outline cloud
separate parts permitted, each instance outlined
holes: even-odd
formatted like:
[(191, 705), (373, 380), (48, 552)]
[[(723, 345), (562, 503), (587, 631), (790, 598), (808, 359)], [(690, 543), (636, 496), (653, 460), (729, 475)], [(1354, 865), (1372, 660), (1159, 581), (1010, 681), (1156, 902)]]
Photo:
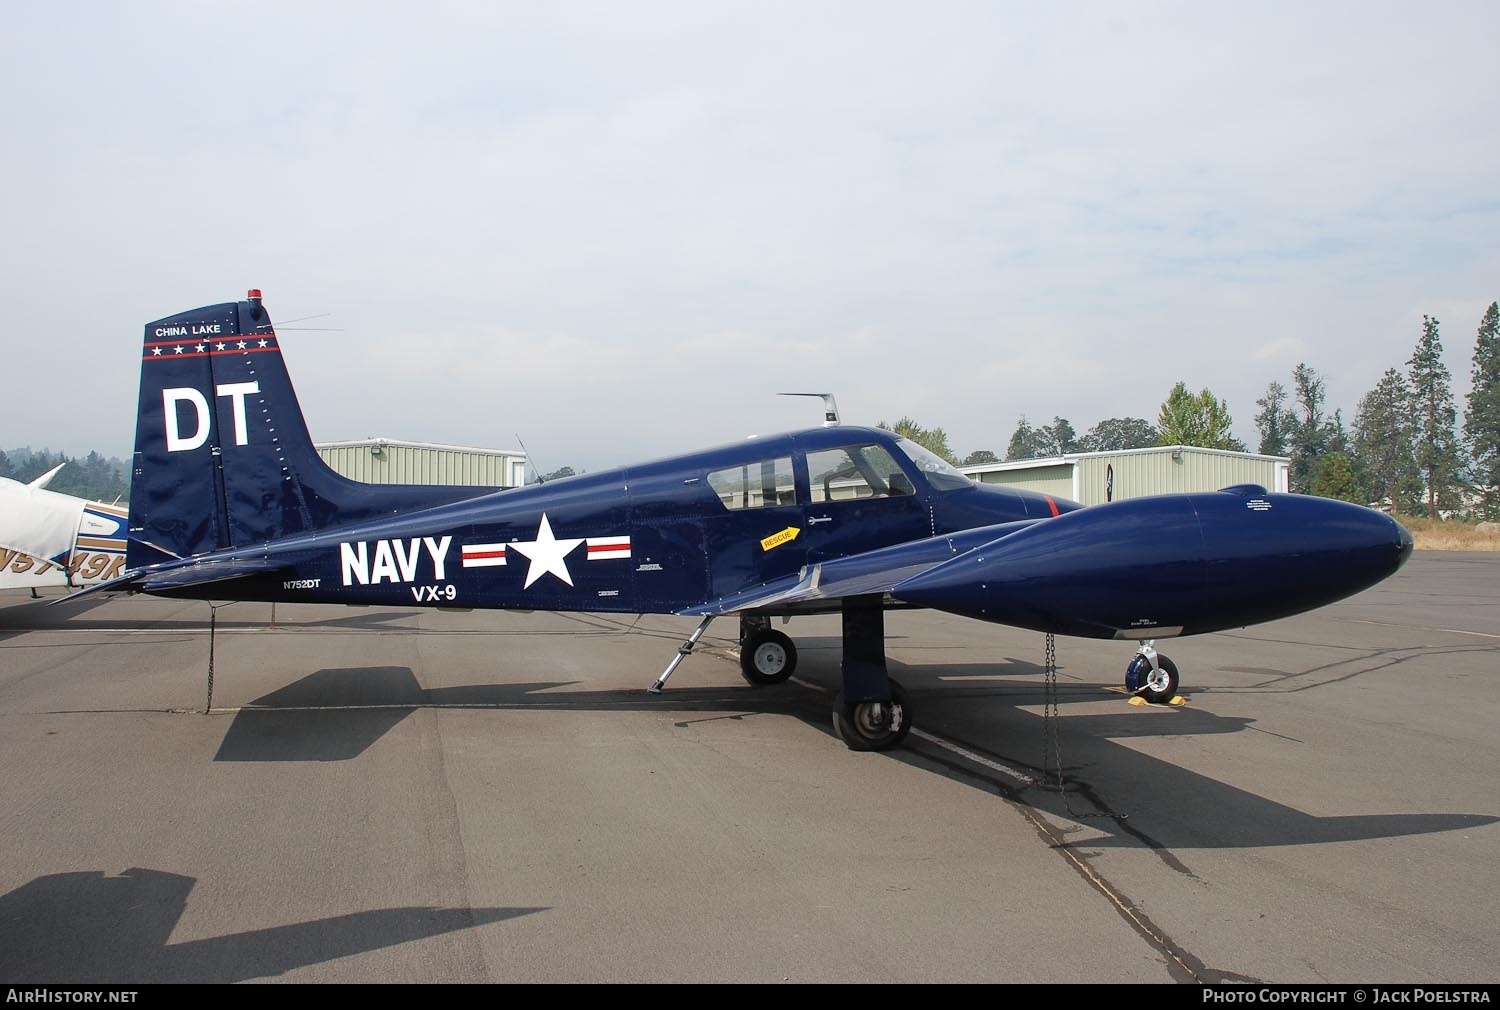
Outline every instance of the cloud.
[(12, 333), (11, 386), (0, 420), (17, 440), (125, 454), (134, 400), (134, 342), (144, 321), (261, 286), (277, 318), (323, 313), (338, 333), (287, 333), (294, 370), (318, 438), (363, 434), (509, 446), (516, 431), (563, 463), (590, 468), (809, 421), (818, 413), (776, 391), (830, 388), (851, 421), (914, 416), (964, 448), (1003, 445), (1017, 416), (1068, 416), (1080, 431), (1104, 416), (1151, 416), (1177, 379), (1229, 399), (1247, 442), (1254, 398), (1303, 359), (1329, 376), (1330, 399), (1349, 410), (1386, 368), (1405, 363), (1425, 312), (1442, 308), (1451, 370), (1464, 376), (1475, 313), (1497, 297), (1500, 141), (1485, 127), (1500, 111), (1488, 47), (1500, 24), (1492, 4), (1263, 5), (1235, 9), (1181, 3), (823, 7), (787, 4), (374, 5), (270, 5), (251, 12), (153, 3), (95, 10), (85, 22), (40, 6), (15, 12), (0, 81), (15, 98), (0, 114), (12, 155), (0, 168), (0, 284)]

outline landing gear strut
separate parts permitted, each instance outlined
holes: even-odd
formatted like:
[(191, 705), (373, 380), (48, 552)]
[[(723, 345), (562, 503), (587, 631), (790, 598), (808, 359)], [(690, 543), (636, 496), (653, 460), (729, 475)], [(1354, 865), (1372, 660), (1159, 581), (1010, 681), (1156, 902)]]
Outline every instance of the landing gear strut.
[(1126, 690), (1142, 697), (1152, 704), (1168, 704), (1175, 697), (1180, 681), (1178, 670), (1172, 660), (1156, 652), (1153, 640), (1144, 640), (1127, 668), (1125, 682)]
[[(896, 747), (903, 742), (912, 726), (912, 706), (902, 686), (888, 676), (884, 644), (884, 600), (880, 594), (845, 598), (842, 602), (842, 636), (841, 689), (834, 698), (832, 718), (836, 732), (852, 751), (879, 751)], [(788, 636), (771, 628), (768, 617), (742, 614), (740, 626), (741, 671), (746, 680), (757, 686), (783, 683), (792, 676), (797, 664), (797, 649)], [(670, 676), (698, 644), (713, 618), (706, 616), (680, 648), (662, 675), (647, 690), (659, 694)]]
[(692, 653), (694, 647), (702, 637), (715, 617), (711, 615), (704, 618), (691, 635), (679, 648), (677, 653), (661, 676), (647, 689), (648, 693), (660, 694), (667, 680), (681, 663)]
[(884, 646), (884, 605), (879, 595), (846, 598), (842, 604), (843, 656), (841, 666), (843, 688), (834, 699), (833, 720), (835, 729), (850, 749), (860, 751), (886, 750), (898, 746), (906, 737), (911, 727), (911, 706), (902, 687), (888, 675)]

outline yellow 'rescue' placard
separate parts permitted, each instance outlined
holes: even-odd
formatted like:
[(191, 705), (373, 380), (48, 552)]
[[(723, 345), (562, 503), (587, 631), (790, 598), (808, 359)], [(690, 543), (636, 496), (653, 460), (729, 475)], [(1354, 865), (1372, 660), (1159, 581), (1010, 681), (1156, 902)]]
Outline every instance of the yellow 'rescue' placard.
[(759, 541), (764, 551), (769, 551), (776, 547), (794, 540), (800, 532), (799, 528), (790, 526)]

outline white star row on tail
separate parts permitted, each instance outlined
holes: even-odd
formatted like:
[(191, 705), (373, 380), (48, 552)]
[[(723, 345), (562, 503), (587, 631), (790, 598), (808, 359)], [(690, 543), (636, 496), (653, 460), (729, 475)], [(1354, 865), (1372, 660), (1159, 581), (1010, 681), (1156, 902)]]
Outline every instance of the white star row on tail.
[[(188, 352), (188, 345), (178, 345), (173, 348), (174, 354), (183, 354)], [(194, 346), (193, 350), (197, 353), (202, 353), (208, 350), (208, 344), (201, 343)], [(224, 351), (230, 348), (226, 342), (219, 342), (213, 346), (216, 351)], [(264, 348), (270, 345), (270, 339), (263, 338), (256, 341), (257, 347)], [(250, 342), (243, 340), (236, 342), (236, 349), (248, 349)], [(152, 348), (153, 355), (159, 356), (163, 354), (164, 349), (158, 346)]]

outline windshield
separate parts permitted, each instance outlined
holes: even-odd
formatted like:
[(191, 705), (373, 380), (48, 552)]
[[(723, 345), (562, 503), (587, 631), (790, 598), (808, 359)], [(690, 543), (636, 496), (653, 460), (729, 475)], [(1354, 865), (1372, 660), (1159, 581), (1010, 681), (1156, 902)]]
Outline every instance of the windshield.
[(897, 438), (896, 444), (924, 473), (933, 489), (938, 491), (951, 490), (972, 486), (972, 481), (945, 460), (918, 444), (906, 438)]

